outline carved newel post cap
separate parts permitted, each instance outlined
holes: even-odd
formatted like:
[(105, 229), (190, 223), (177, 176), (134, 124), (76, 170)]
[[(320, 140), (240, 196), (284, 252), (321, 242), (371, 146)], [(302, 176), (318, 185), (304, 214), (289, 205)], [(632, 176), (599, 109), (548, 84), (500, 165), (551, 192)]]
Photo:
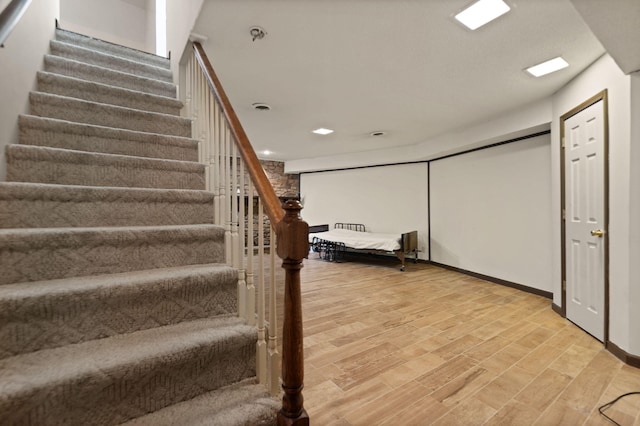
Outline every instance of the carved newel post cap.
[(301, 219), (300, 214), (303, 206), (296, 200), (287, 200), (284, 204), (285, 215), (276, 227), (277, 235), (277, 253), (280, 258), (284, 260), (296, 260), (300, 261), (308, 255), (309, 249), (308, 234), (309, 228), (308, 224)]

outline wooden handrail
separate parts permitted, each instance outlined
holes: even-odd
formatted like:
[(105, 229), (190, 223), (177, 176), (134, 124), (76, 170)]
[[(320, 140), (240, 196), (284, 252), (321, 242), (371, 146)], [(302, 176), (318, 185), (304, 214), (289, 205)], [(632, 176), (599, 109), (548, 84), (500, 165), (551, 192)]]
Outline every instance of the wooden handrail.
[(0, 47), (4, 47), (4, 43), (7, 39), (12, 30), (13, 30), (30, 4), (32, 0), (12, 0), (0, 14)]
[(262, 200), (267, 215), (274, 226), (280, 222), (285, 214), (280, 201), (268, 179), (232, 106), (213, 68), (206, 55), (202, 46), (199, 42), (193, 42), (193, 46), (196, 58), (204, 72), (208, 83), (211, 89), (216, 96), (238, 146), (239, 152), (246, 165), (247, 172), (251, 177), (253, 181), (257, 192)]
[(277, 234), (277, 243), (276, 252), (283, 261), (282, 267), (285, 271), (285, 286), (284, 315), (282, 349), (282, 388), (284, 393), (282, 406), (277, 418), (278, 426), (309, 426), (309, 416), (304, 408), (302, 394), (304, 374), (303, 335), (300, 276), (303, 260), (309, 253), (308, 224), (302, 220), (299, 213), (302, 207), (298, 201), (288, 200), (283, 207), (264, 171), (234, 110), (201, 44), (193, 41), (194, 55), (224, 115), (246, 169), (260, 197), (264, 210)]

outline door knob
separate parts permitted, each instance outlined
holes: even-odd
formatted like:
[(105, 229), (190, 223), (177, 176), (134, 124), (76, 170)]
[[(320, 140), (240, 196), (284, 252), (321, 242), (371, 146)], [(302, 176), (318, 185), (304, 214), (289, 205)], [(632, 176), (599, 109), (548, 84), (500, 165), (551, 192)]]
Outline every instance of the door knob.
[(600, 238), (602, 238), (604, 234), (604, 231), (600, 229), (596, 229), (598, 230), (592, 230), (591, 233), (592, 236), (596, 236)]

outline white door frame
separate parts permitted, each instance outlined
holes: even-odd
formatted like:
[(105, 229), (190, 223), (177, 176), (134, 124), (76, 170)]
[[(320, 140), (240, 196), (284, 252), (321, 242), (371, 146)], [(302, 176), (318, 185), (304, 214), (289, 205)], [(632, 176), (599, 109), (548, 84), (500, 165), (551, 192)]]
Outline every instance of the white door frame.
[(566, 318), (567, 303), (566, 290), (566, 278), (567, 274), (566, 253), (566, 229), (564, 220), (566, 208), (565, 179), (565, 151), (564, 147), (565, 131), (565, 120), (582, 111), (599, 101), (603, 101), (604, 129), (604, 201), (604, 228), (606, 237), (603, 243), (604, 245), (604, 336), (603, 343), (607, 345), (609, 338), (609, 242), (608, 234), (609, 224), (609, 158), (608, 99), (607, 90), (605, 89), (574, 108), (560, 117), (560, 132), (561, 142), (560, 146), (561, 188), (561, 260), (562, 270), (561, 277), (562, 281), (561, 286), (562, 290), (561, 294), (562, 298), (561, 315)]

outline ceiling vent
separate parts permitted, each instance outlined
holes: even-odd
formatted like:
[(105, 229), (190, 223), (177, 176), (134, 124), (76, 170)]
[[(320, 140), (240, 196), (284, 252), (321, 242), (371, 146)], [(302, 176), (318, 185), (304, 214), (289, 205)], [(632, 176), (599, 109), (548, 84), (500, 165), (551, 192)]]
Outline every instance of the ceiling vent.
[(374, 137), (383, 136), (385, 135), (385, 132), (383, 131), (375, 131), (370, 133), (370, 136)]
[(271, 108), (268, 104), (262, 103), (253, 103), (252, 106), (255, 109), (261, 111), (267, 111), (271, 110)]

